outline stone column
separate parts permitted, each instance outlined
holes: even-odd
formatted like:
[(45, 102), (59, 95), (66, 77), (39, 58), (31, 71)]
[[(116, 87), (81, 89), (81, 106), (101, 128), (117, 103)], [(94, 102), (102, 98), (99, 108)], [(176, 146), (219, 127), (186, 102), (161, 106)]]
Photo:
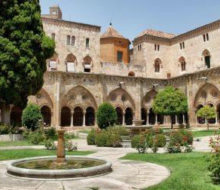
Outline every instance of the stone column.
[(61, 74), (56, 74), (56, 76), (51, 74), (53, 76), (48, 76), (53, 78), (54, 81), (55, 79), (54, 94), (54, 110), (53, 119), (54, 125), (56, 128), (60, 128), (60, 123), (61, 125), (60, 121), (61, 115), (60, 100), (60, 92), (61, 78)]
[(87, 126), (86, 125), (86, 113), (87, 112), (83, 111), (83, 127)]
[(178, 117), (179, 116), (175, 115), (175, 124), (178, 125)]
[(146, 117), (146, 125), (149, 126), (149, 114), (147, 110)]
[(125, 126), (125, 112), (123, 110), (122, 117), (122, 125)]
[(70, 126), (73, 127), (74, 127), (74, 111), (71, 111), (71, 122)]
[(65, 130), (58, 130), (58, 138), (57, 153), (57, 161), (58, 163), (62, 163), (65, 162), (65, 141), (64, 136)]
[(158, 122), (158, 115), (156, 113), (155, 118), (155, 123), (157, 126)]
[(183, 116), (183, 124), (186, 125), (186, 121), (184, 113)]

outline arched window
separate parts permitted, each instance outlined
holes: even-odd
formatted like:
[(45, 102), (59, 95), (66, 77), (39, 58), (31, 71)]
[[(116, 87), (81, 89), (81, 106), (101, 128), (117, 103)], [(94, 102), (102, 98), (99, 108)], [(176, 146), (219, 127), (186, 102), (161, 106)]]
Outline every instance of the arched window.
[(141, 118), (143, 122), (142, 124), (145, 125), (147, 124), (147, 112), (145, 108), (142, 108), (141, 111)]
[(158, 57), (158, 59), (156, 59), (154, 64), (155, 72), (159, 73), (161, 68), (161, 61)]
[(71, 124), (71, 110), (67, 107), (63, 107), (61, 111), (61, 126), (64, 127), (72, 125)]
[(184, 57), (181, 57), (179, 60), (181, 68), (181, 71), (186, 71), (186, 62)]
[(95, 124), (95, 111), (92, 107), (88, 107), (86, 110), (86, 116), (85, 114), (86, 122), (86, 126), (94, 126)]
[(66, 68), (67, 72), (75, 72), (76, 64), (76, 58), (73, 54), (69, 54), (66, 59), (66, 66), (67, 70)]
[(208, 50), (204, 50), (203, 53), (204, 61), (205, 65), (207, 68), (211, 68), (211, 56), (209, 51)]
[(43, 122), (44, 122), (46, 126), (50, 126), (51, 124), (51, 111), (49, 107), (47, 106), (43, 106), (41, 109), (41, 113), (43, 117)]
[(90, 56), (86, 56), (83, 61), (84, 71), (85, 72), (91, 72), (92, 64), (92, 60)]
[(149, 124), (151, 125), (155, 125), (156, 121), (156, 117), (154, 112), (152, 108), (151, 108), (149, 112)]
[[(200, 117), (197, 117), (197, 122), (200, 124), (205, 124), (205, 119)], [(203, 109), (203, 105), (198, 105), (197, 110), (196, 112), (200, 110), (202, 107)]]
[(56, 52), (53, 56), (53, 58), (52, 56), (49, 60), (49, 69), (50, 71), (57, 70), (58, 58), (58, 56)]

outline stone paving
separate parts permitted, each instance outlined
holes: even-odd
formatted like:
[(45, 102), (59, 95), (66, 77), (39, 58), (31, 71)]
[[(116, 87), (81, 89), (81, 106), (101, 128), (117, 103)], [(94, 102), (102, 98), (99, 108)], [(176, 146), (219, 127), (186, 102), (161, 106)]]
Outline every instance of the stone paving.
[[(74, 180), (59, 181), (57, 180), (46, 180), (44, 181), (28, 179), (27, 180), (11, 177), (6, 174), (6, 169), (7, 161), (0, 162), (0, 190), (89, 190), (95, 187), (99, 187), (99, 190), (127, 190), (140, 189), (148, 187), (159, 183), (168, 178), (170, 174), (169, 170), (162, 166), (154, 164), (144, 162), (140, 162), (124, 160), (118, 159), (131, 152), (136, 152), (136, 150), (129, 148), (98, 148), (94, 146), (88, 146), (85, 140), (77, 140), (79, 150), (91, 150), (97, 152), (89, 156), (100, 158), (103, 158), (112, 162), (113, 166), (113, 172), (106, 175), (90, 178)], [(28, 149), (33, 148), (40, 148), (34, 146), (32, 147), (28, 147)], [(13, 147), (18, 149), (21, 147)], [(14, 149), (11, 146), (10, 149)]]

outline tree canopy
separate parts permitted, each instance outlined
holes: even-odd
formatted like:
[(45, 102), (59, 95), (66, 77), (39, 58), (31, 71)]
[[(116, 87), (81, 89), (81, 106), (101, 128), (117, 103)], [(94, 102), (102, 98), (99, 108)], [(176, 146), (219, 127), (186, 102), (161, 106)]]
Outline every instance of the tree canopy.
[(215, 108), (208, 105), (207, 105), (203, 107), (198, 110), (196, 114), (197, 116), (205, 119), (207, 126), (208, 130), (209, 128), (209, 121), (207, 120), (214, 119), (215, 119), (216, 115), (216, 111)]
[(96, 117), (97, 115), (97, 120), (98, 126), (102, 129), (104, 129), (110, 126), (114, 126), (112, 125), (116, 124), (117, 120), (117, 114), (114, 108), (111, 104), (108, 103), (104, 103), (100, 105), (97, 112)]
[(185, 94), (178, 89), (168, 86), (170, 87), (167, 87), (162, 91), (157, 94), (154, 100), (153, 105), (153, 109), (155, 113), (163, 115), (171, 115), (169, 116), (186, 113), (188, 110), (187, 98)]
[(1, 0), (0, 3), (0, 93), (0, 99), (4, 101), (7, 104), (12, 104), (25, 107), (28, 95), (34, 95), (42, 88), (43, 82), (43, 75), (46, 70), (46, 59), (50, 58), (53, 54), (55, 45), (54, 41), (45, 35), (41, 19), (41, 11), (39, 3), (39, 0)]

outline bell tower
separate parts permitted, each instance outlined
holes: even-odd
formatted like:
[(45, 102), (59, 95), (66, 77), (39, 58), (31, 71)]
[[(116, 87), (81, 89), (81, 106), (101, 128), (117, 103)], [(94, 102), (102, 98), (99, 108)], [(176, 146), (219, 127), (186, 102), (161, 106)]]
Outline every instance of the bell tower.
[(62, 20), (62, 12), (59, 6), (55, 5), (57, 6), (54, 6), (50, 7), (50, 17), (54, 19), (58, 19)]

